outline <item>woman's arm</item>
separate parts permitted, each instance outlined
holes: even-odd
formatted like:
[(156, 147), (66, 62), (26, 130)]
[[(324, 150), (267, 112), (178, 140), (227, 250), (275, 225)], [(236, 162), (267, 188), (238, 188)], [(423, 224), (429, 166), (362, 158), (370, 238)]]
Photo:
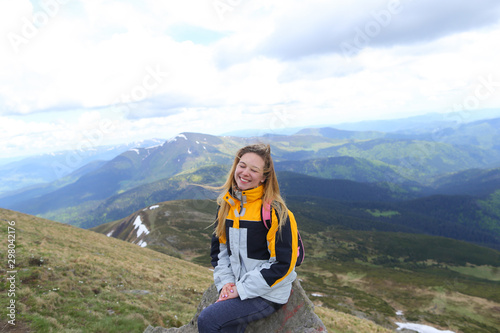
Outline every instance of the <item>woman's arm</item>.
[(219, 239), (216, 235), (213, 235), (211, 245), (211, 263), (214, 268), (214, 282), (216, 286), (218, 291), (220, 292), (224, 285), (230, 283), (234, 284), (235, 280), (234, 274), (231, 268), (227, 245), (226, 243), (221, 243)]

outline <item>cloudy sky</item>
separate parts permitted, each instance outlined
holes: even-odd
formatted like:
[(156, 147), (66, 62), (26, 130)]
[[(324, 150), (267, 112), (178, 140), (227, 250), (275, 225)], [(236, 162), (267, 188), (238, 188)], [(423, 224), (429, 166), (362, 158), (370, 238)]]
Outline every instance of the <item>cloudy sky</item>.
[(215, 134), (251, 128), (273, 131), (281, 128), (309, 125), (326, 125), (374, 119), (388, 119), (437, 112), (443, 113), (500, 107), (500, 0), (360, 0), (347, 2), (338, 0), (198, 0), (169, 1), (93, 0), (0, 0), (0, 158), (65, 149), (77, 149), (81, 141), (91, 137), (96, 144), (107, 144), (149, 138), (168, 138), (180, 132), (191, 131)]

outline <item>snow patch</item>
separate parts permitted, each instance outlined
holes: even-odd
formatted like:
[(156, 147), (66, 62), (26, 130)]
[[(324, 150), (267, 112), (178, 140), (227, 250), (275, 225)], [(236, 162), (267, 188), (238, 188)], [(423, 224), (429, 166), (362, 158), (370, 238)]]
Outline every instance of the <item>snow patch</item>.
[(107, 237), (111, 237), (112, 233), (113, 234), (115, 230), (110, 231), (108, 234), (106, 234)]
[(439, 330), (433, 327), (425, 325), (409, 323), (403, 323), (395, 322), (398, 326), (397, 331), (401, 331), (403, 329), (407, 329), (412, 330), (419, 333), (455, 333), (455, 332), (447, 330), (443, 331), (444, 330)]
[(140, 215), (138, 215), (133, 224), (134, 226), (134, 230), (137, 229), (137, 235), (138, 239), (144, 232), (146, 235), (150, 233), (150, 232), (144, 224), (142, 224), (142, 221)]
[(192, 154), (192, 151), (191, 153), (190, 148), (188, 148), (187, 152), (189, 153), (187, 154)]
[(323, 297), (326, 295), (319, 293), (312, 293), (311, 296), (318, 297)]
[(178, 135), (168, 140), (167, 143), (173, 142), (177, 141), (177, 138), (183, 138), (187, 141), (188, 140), (186, 136), (183, 134), (178, 134)]
[(147, 242), (146, 242), (142, 240), (138, 243), (136, 244), (139, 245), (141, 247), (146, 247), (147, 246)]
[(159, 208), (159, 205), (154, 205), (149, 207), (150, 210), (155, 210), (153, 209)]
[(143, 161), (148, 157), (151, 155), (150, 149), (148, 148), (145, 150), (147, 151), (147, 155), (142, 159)]
[(400, 310), (396, 311), (395, 315), (396, 314), (398, 316), (403, 316), (404, 312), (403, 314), (403, 311)]
[(199, 144), (200, 144), (200, 142), (196, 140), (196, 143)]
[(135, 151), (139, 156), (140, 153), (138, 149), (132, 148), (133, 149), (129, 149), (129, 151)]

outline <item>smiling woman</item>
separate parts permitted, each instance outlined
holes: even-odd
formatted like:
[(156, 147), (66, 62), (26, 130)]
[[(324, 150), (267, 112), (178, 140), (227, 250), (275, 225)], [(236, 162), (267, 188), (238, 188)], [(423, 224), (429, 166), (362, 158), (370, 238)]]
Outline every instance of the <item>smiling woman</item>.
[[(257, 144), (241, 148), (237, 153), (221, 194), (218, 199), (219, 208), (211, 246), (211, 256), (214, 269), (214, 282), (219, 292), (219, 299), (213, 304), (204, 309), (198, 318), (199, 332), (219, 332), (234, 331), (243, 332), (249, 322), (268, 317), (289, 300), (292, 283), (296, 277), (295, 268), (298, 256), (298, 239), (297, 226), (294, 216), (287, 208), (280, 194), (269, 145)], [(262, 221), (262, 207), (268, 204), (272, 206), (271, 225), (268, 230)]]

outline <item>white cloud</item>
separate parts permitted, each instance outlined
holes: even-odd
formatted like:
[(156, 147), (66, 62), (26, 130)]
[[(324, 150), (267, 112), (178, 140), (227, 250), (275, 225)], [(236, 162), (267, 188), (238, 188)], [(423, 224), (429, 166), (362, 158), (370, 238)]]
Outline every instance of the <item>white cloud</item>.
[[(483, 0), (473, 4), (463, 1), (432, 3), (428, 0), (415, 2), (408, 0), (343, 2), (322, 0), (224, 1), (228, 6), (221, 16), (213, 1), (104, 1), (52, 0), (52, 10), (43, 9), (43, 2), (18, 1), (0, 3), (0, 35), (17, 34), (26, 40), (14, 45), (5, 37), (0, 42), (5, 51), (0, 62), (0, 106), (2, 149), (9, 154), (36, 146), (38, 150), (79, 147), (86, 133), (99, 130), (101, 122), (110, 122), (113, 128), (102, 135), (102, 143), (153, 137), (169, 137), (183, 131), (196, 131), (214, 134), (253, 127), (265, 129), (372, 119), (435, 111), (444, 112), (473, 95), (482, 79), (493, 79), (493, 93), (477, 102), (480, 108), (498, 108), (500, 104), (498, 62), (500, 30), (497, 1)], [(357, 28), (364, 29), (368, 21), (375, 20), (374, 11), (379, 14), (400, 3), (399, 12), (391, 17), (391, 23), (349, 57), (338, 50), (341, 41), (352, 42)], [(289, 116), (285, 121), (279, 120), (280, 112)], [(37, 27), (30, 38), (31, 22)]]
[(276, 27), (272, 34), (261, 43), (257, 52), (281, 59), (295, 59), (314, 54), (337, 53), (347, 56), (355, 55), (367, 47), (390, 47), (396, 45), (428, 42), (452, 34), (497, 24), (500, 17), (500, 3), (492, 0), (481, 0), (473, 2), (465, 0), (448, 0), (437, 2), (430, 0), (415, 1), (411, 0), (364, 0), (347, 3), (335, 1), (314, 0), (306, 2), (291, 2), (285, 9), (276, 14)]

